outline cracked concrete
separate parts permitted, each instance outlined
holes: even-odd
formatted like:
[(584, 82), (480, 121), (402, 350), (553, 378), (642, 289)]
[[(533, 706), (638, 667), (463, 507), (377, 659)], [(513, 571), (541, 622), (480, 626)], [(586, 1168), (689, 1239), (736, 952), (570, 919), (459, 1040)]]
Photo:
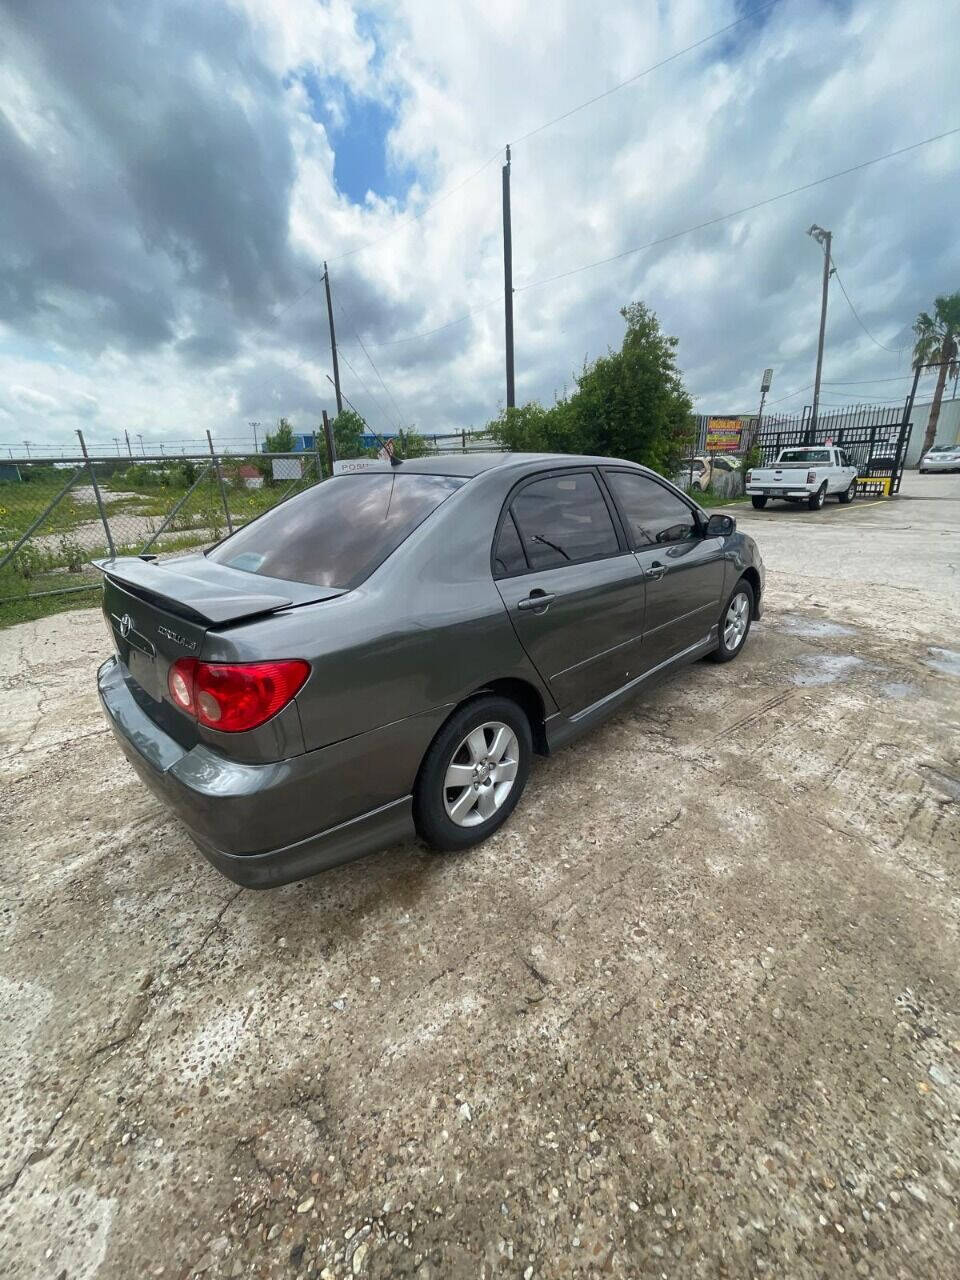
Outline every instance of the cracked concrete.
[[(130, 771), (103, 728), (91, 681), (107, 639), (95, 611), (68, 613), (0, 633), (0, 809), (4, 873), (0, 967), (0, 1270), (14, 1280), (125, 1280), (131, 1277), (479, 1277), (827, 1275), (939, 1277), (960, 1271), (960, 827), (954, 784), (960, 776), (960, 675), (943, 655), (957, 654), (960, 477), (911, 477), (901, 503), (821, 512), (737, 513), (760, 541), (769, 571), (768, 613), (736, 664), (696, 666), (646, 696), (583, 742), (536, 766), (523, 805), (493, 841), (461, 857), (401, 848), (264, 895), (239, 891), (212, 870)], [(833, 671), (831, 682), (792, 684), (796, 671)]]

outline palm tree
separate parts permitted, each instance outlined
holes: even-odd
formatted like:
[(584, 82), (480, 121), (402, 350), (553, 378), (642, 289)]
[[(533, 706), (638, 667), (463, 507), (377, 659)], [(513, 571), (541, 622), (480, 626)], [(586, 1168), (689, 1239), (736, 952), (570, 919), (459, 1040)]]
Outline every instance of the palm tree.
[(954, 377), (960, 367), (960, 292), (936, 297), (933, 316), (926, 312), (920, 312), (913, 327), (916, 336), (912, 364), (914, 369), (926, 364), (938, 364), (936, 386), (927, 424), (922, 453), (926, 453), (935, 441), (944, 389), (948, 375)]

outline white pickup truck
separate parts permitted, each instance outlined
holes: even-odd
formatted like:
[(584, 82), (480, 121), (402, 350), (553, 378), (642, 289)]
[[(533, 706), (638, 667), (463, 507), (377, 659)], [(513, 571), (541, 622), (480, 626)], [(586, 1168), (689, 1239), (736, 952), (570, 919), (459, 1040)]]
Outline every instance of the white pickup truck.
[(745, 479), (746, 493), (751, 497), (754, 508), (763, 509), (771, 498), (780, 498), (791, 501), (805, 501), (811, 510), (821, 509), (827, 496), (837, 496), (842, 504), (850, 503), (857, 494), (857, 469), (843, 449), (832, 446), (807, 446), (783, 449), (772, 467), (756, 467), (747, 472)]

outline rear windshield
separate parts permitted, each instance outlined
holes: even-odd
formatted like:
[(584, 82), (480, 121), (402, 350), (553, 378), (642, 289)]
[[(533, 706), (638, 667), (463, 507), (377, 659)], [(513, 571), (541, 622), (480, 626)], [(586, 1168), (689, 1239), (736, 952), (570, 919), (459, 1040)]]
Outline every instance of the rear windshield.
[(809, 463), (828, 463), (832, 460), (829, 449), (795, 449), (783, 451), (777, 461), (784, 462)]
[(386, 473), (373, 472), (334, 477), (290, 499), (233, 534), (209, 552), (208, 559), (239, 570), (309, 584), (349, 589), (359, 584), (402, 543), (417, 526), (463, 483), (462, 478), (406, 473), (399, 469)]

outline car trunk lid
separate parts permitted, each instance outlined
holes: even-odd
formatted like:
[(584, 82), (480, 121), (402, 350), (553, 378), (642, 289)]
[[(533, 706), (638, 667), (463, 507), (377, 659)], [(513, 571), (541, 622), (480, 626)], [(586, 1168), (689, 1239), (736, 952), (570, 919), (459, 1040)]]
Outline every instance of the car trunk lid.
[(141, 704), (150, 715), (181, 739), (193, 722), (170, 702), (167, 686), (168, 668), (180, 658), (200, 658), (206, 631), (237, 626), (277, 611), (342, 595), (342, 590), (257, 576), (207, 560), (203, 555), (192, 555), (163, 562), (148, 561), (137, 557), (118, 557), (94, 562), (104, 576), (103, 610), (113, 644), (133, 683), (149, 702)]

